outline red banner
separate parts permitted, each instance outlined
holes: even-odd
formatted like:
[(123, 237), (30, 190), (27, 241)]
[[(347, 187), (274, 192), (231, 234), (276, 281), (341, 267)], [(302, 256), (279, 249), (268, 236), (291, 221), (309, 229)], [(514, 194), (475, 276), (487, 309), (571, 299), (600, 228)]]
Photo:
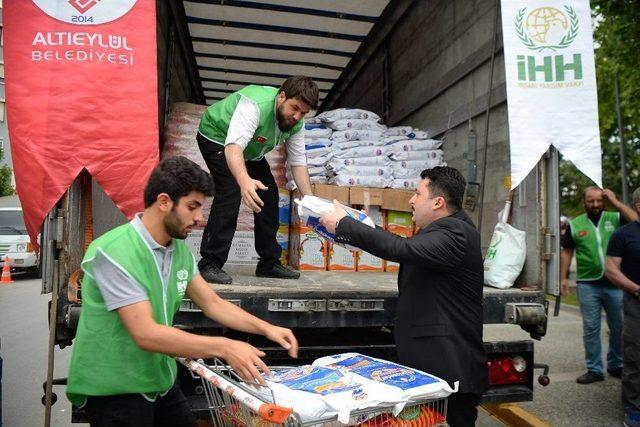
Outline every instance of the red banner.
[(143, 208), (143, 188), (152, 169), (158, 162), (158, 122), (155, 0), (22, 0), (4, 2), (4, 50), (6, 81), (7, 118), (17, 190), (23, 209), (27, 228), (33, 242), (39, 232), (43, 219), (85, 167), (128, 218)]

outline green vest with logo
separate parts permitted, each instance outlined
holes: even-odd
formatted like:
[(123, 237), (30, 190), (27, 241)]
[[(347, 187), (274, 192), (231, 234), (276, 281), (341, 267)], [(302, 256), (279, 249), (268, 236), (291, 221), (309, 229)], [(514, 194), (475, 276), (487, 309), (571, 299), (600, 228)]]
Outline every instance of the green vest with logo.
[(244, 160), (259, 160), (276, 146), (285, 141), (291, 136), (302, 129), (303, 121), (298, 122), (290, 131), (280, 131), (276, 117), (276, 98), (279, 92), (277, 88), (267, 86), (249, 85), (207, 108), (200, 122), (198, 132), (207, 139), (217, 144), (224, 145), (231, 120), (239, 101), (243, 97), (257, 105), (260, 114), (258, 127), (244, 150)]
[(576, 246), (577, 279), (586, 281), (597, 280), (604, 276), (605, 257), (609, 241), (613, 233), (620, 225), (619, 212), (613, 212), (603, 211), (597, 226), (597, 228), (588, 217), (586, 213), (577, 217), (570, 222), (572, 237)]
[(177, 365), (174, 359), (163, 354), (145, 351), (139, 348), (123, 324), (116, 310), (108, 311), (99, 289), (92, 274), (92, 262), (98, 251), (105, 255), (128, 276), (146, 291), (152, 308), (153, 319), (159, 324), (172, 326), (174, 314), (178, 311), (187, 286), (194, 274), (194, 263), (193, 256), (184, 242), (174, 239), (170, 273), (169, 278), (163, 278), (155, 257), (145, 240), (131, 224), (127, 223), (101, 236), (89, 246), (82, 263), (84, 274), (82, 285), (82, 309), (78, 326), (68, 375), (67, 396), (72, 403), (78, 406), (84, 405), (87, 396), (101, 396), (121, 394), (141, 393), (154, 397), (159, 393), (164, 393), (173, 385), (177, 372)]

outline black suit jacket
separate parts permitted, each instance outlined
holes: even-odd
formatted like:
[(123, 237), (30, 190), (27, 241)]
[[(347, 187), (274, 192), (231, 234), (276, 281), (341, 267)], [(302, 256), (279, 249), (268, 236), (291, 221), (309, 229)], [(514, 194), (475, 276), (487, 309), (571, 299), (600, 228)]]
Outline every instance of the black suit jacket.
[(339, 222), (335, 242), (353, 245), (382, 258), (400, 263), (398, 278), (399, 295), (396, 314), (395, 339), (399, 359), (402, 364), (439, 376), (450, 383), (460, 381), (459, 393), (482, 393), (488, 386), (486, 358), (482, 340), (483, 316), (483, 264), (479, 234), (469, 217), (463, 211), (437, 220), (411, 238), (404, 238), (380, 229), (374, 229), (346, 216)]

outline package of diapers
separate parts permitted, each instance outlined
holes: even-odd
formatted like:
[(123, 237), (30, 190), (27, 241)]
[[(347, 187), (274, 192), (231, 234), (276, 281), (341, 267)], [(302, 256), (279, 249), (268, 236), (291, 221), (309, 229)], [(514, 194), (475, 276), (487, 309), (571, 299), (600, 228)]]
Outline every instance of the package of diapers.
[[(320, 224), (320, 217), (324, 214), (332, 212), (335, 207), (332, 201), (313, 196), (306, 195), (301, 199), (294, 199), (302, 225), (312, 228), (316, 233), (328, 240), (334, 241), (335, 235), (329, 232), (325, 227)], [(347, 215), (375, 229), (374, 221), (361, 211), (344, 206), (343, 208)], [(348, 249), (355, 250), (355, 248), (336, 243)]]
[(456, 382), (453, 389), (442, 379), (418, 370), (380, 359), (374, 358), (357, 353), (345, 353), (316, 359), (313, 363), (314, 366), (337, 368), (341, 370), (390, 387), (390, 393), (399, 393), (405, 401), (432, 398), (444, 398), (457, 391), (458, 383)]
[[(363, 384), (362, 379), (347, 372), (334, 368), (319, 366), (305, 365), (274, 373), (273, 377), (264, 377), (267, 385), (272, 393), (276, 404), (292, 408), (301, 417), (301, 421), (307, 422), (337, 415), (339, 421), (345, 424), (349, 422), (351, 411), (397, 402), (387, 402), (386, 389), (379, 385)], [(261, 394), (265, 395), (269, 390), (261, 390)]]

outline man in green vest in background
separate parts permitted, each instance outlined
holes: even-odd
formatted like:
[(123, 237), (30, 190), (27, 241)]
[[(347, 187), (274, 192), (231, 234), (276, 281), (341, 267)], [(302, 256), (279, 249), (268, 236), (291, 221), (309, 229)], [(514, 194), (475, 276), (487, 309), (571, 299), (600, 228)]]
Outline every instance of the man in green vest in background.
[[(596, 187), (588, 187), (584, 192), (584, 203), (585, 213), (571, 220), (562, 239), (561, 268), (561, 289), (567, 289), (567, 276), (574, 250), (576, 254), (578, 296), (583, 323), (583, 339), (587, 372), (576, 379), (579, 384), (587, 384), (604, 380), (604, 373), (601, 355), (600, 328), (601, 324), (601, 310), (605, 309), (609, 330), (609, 343), (607, 355), (607, 373), (621, 379), (623, 362), (621, 344), (622, 320), (622, 292), (604, 276), (605, 270), (605, 257), (609, 240), (614, 232), (622, 223), (637, 220), (637, 215), (635, 211), (618, 200), (614, 193), (609, 189), (602, 190)], [(604, 201), (606, 197), (618, 212), (604, 211)]]
[(246, 87), (207, 108), (200, 122), (197, 138), (200, 151), (213, 177), (215, 188), (214, 200), (201, 243), (201, 259), (198, 265), (202, 276), (209, 282), (227, 284), (232, 283), (232, 278), (222, 269), (227, 260), (237, 223), (239, 207), (241, 200), (254, 211), (255, 248), (260, 258), (256, 270), (256, 276), (289, 279), (299, 279), (299, 273), (280, 264), (281, 248), (275, 239), (279, 225), (278, 210), (278, 189), (264, 155), (280, 144), (285, 144), (288, 163), (296, 185), (303, 195), (313, 194), (306, 161), (303, 117), (318, 105), (318, 87), (308, 76), (294, 76), (286, 80), (280, 88), (252, 85)]
[(195, 426), (196, 422), (177, 381), (177, 364), (173, 356), (197, 358), (223, 358), (244, 380), (263, 382), (260, 371), (268, 373), (268, 369), (261, 359), (264, 353), (245, 342), (219, 337), (195, 335), (173, 327), (173, 319), (185, 295), (197, 305), (206, 316), (223, 326), (248, 333), (263, 335), (288, 350), (292, 358), (297, 356), (297, 340), (289, 329), (278, 327), (257, 318), (219, 297), (199, 274), (193, 255), (183, 241), (198, 221), (202, 221), (202, 203), (213, 191), (212, 177), (193, 162), (183, 157), (171, 157), (162, 161), (153, 171), (144, 192), (145, 210), (131, 221), (108, 232), (92, 242), (83, 258), (82, 307), (68, 377), (67, 396), (74, 405), (84, 408), (92, 426)]

